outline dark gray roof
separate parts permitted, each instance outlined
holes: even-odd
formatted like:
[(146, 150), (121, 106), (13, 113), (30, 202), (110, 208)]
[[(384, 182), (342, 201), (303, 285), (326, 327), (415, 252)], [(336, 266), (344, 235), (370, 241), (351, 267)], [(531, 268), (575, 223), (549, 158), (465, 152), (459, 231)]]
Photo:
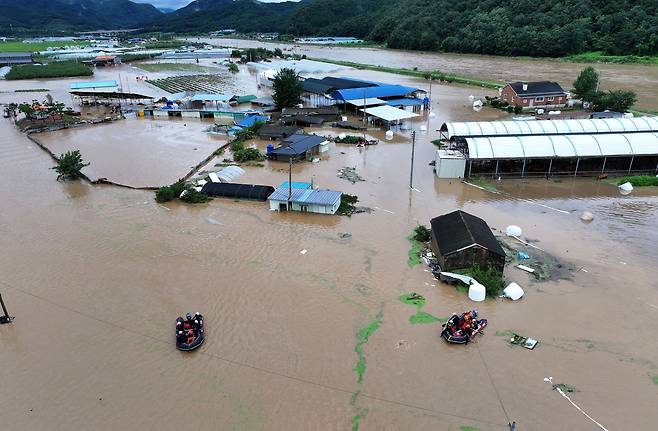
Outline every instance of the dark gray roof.
[(207, 183), (202, 187), (202, 192), (207, 194), (210, 196), (231, 198), (238, 199), (247, 199), (265, 201), (275, 190), (273, 186), (229, 183)]
[(332, 87), (337, 90), (355, 88), (360, 88), (373, 87), (378, 85), (376, 83), (354, 79), (331, 77), (326, 77), (321, 80), (322, 84), (328, 85)]
[(262, 137), (273, 137), (284, 138), (302, 131), (300, 127), (295, 126), (291, 126), (273, 125), (265, 124), (258, 129), (258, 135)]
[(304, 134), (296, 134), (288, 137), (281, 141), (281, 146), (271, 151), (271, 153), (286, 155), (299, 155), (309, 150), (318, 146), (322, 143), (326, 141), (326, 138), (321, 136)]
[(308, 78), (303, 81), (303, 91), (318, 94), (329, 94), (334, 88), (332, 86), (322, 82), (323, 81), (315, 78)]
[[(562, 87), (556, 82), (546, 81), (539, 81), (535, 82), (514, 82), (509, 84), (518, 96), (545, 96), (566, 95), (566, 93)], [(527, 84), (527, 88), (525, 91), (522, 87)]]
[(311, 124), (321, 124), (325, 121), (322, 117), (318, 116), (306, 115), (297, 115), (289, 119), (294, 121), (299, 122)]
[(338, 115), (339, 111), (338, 107), (334, 106), (329, 106), (327, 107), (320, 107), (298, 108), (283, 108), (281, 114), (282, 117), (290, 116), (303, 115), (328, 115), (332, 116), (334, 115)]
[(475, 245), (482, 247), (496, 254), (505, 256), (505, 252), (485, 221), (475, 216), (460, 210), (436, 217), (430, 221), (433, 236), (437, 243), (440, 254), (445, 256)]

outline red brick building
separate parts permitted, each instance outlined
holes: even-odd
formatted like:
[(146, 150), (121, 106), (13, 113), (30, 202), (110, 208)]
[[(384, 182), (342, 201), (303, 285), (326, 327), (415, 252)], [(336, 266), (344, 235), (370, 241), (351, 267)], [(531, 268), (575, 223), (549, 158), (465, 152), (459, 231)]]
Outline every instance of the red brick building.
[(557, 82), (545, 81), (540, 81), (536, 82), (518, 82), (508, 83), (501, 91), (501, 100), (506, 102), (513, 106), (518, 106), (524, 109), (539, 108), (548, 108), (563, 107), (567, 102), (567, 94)]

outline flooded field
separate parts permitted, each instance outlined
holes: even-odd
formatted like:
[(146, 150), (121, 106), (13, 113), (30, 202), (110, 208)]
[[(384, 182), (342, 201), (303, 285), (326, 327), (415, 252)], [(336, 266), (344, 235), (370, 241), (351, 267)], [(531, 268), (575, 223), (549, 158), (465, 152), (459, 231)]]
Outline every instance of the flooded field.
[(227, 142), (227, 136), (208, 135), (205, 130), (212, 122), (204, 122), (199, 120), (189, 121), (182, 119), (172, 120), (128, 119), (112, 123), (75, 129), (66, 129), (52, 132), (40, 133), (32, 137), (56, 155), (78, 149), (89, 164), (82, 172), (93, 181), (104, 178), (111, 182), (134, 187), (157, 187), (170, 184), (187, 175), (190, 171), (218, 148)]
[[(314, 58), (320, 58), (399, 68), (426, 70), (438, 70), (484, 80), (496, 80), (501, 82), (550, 80), (559, 82), (567, 91), (572, 88), (573, 82), (583, 68), (591, 64), (565, 62), (557, 60), (543, 59), (539, 60), (504, 57), (395, 50), (368, 47), (362, 48), (273, 43), (268, 43), (249, 40), (229, 39), (203, 38), (203, 42), (239, 48), (253, 47), (280, 48), (287, 51)], [(626, 64), (594, 64), (600, 75), (602, 89), (626, 88), (635, 91), (638, 96), (637, 109), (658, 109), (658, 67), (654, 65)]]
[[(197, 206), (155, 203), (152, 192), (56, 181), (52, 159), (5, 120), (0, 121), (0, 239), (0, 290), (16, 322), (0, 328), (0, 377), (7, 394), (0, 398), (3, 430), (135, 429), (268, 430), (327, 429), (394, 430), (400, 429), (503, 430), (514, 419), (522, 430), (597, 428), (543, 379), (576, 387), (570, 398), (609, 430), (652, 430), (657, 420), (658, 346), (652, 331), (658, 321), (658, 229), (658, 191), (647, 188), (622, 197), (614, 186), (589, 179), (502, 181), (494, 184), (502, 193), (494, 194), (459, 182), (437, 180), (428, 164), (434, 158), (436, 130), (446, 120), (496, 119), (505, 115), (495, 110), (472, 111), (467, 97), (481, 90), (457, 86), (434, 86), (434, 118), (423, 116), (412, 124), (417, 133), (414, 191), (409, 189), (410, 130), (397, 130), (392, 141), (383, 140), (383, 131), (368, 130), (366, 135), (382, 139), (380, 145), (362, 148), (334, 143), (319, 163), (296, 163), (292, 178), (355, 195), (374, 212), (350, 217), (270, 212), (266, 203), (219, 199)], [(409, 267), (407, 237), (414, 227), (457, 207), (482, 217), (499, 233), (510, 223), (523, 227), (525, 237), (569, 266), (570, 280), (535, 282), (524, 272), (509, 265), (504, 276), (527, 290), (521, 301), (489, 300), (476, 306), (489, 325), (484, 336), (469, 346), (449, 346), (439, 338), (440, 323), (410, 324), (415, 309), (397, 298), (413, 291), (427, 298), (423, 311), (442, 318), (474, 306), (464, 294), (434, 280), (422, 265)], [(202, 132), (205, 122), (126, 120), (106, 126), (57, 133), (48, 143), (59, 149), (88, 146), (92, 166), (126, 179), (148, 183), (169, 180), (217, 143)], [(196, 353), (186, 354), (174, 350), (173, 320), (187, 310), (203, 312), (208, 328), (206, 344)], [(275, 185), (287, 179), (287, 163), (266, 162), (264, 167), (248, 167), (240, 181)], [(506, 340), (510, 330), (541, 340), (535, 351), (510, 347)], [(423, 81), (357, 70), (349, 76), (420, 86)], [(65, 95), (71, 79), (30, 83)], [(343, 167), (353, 167), (365, 181), (353, 184), (336, 176)], [(158, 157), (146, 163), (129, 160), (129, 145), (143, 145), (139, 158)], [(592, 211), (595, 220), (586, 225), (578, 217), (583, 210)], [(118, 148), (100, 144), (109, 136)], [(311, 132), (337, 134), (324, 127)]]

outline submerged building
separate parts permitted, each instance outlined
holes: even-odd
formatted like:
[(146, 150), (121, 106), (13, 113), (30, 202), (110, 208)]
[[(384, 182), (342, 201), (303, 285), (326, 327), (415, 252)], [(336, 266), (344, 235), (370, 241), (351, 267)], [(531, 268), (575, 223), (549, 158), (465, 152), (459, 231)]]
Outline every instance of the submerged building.
[(482, 269), (493, 268), (502, 275), (504, 269), (506, 256), (505, 252), (485, 221), (475, 216), (460, 210), (436, 217), (430, 221), (431, 227), (431, 241), (430, 245), (438, 260), (440, 266), (443, 271), (450, 271), (469, 268), (476, 265)]
[(300, 183), (296, 182), (290, 183), (284, 182), (268, 198), (271, 211), (293, 211), (308, 212), (324, 214), (335, 214), (340, 206), (342, 192), (327, 190), (313, 190), (310, 183)]
[(633, 173), (658, 174), (658, 117), (637, 117), (633, 118), (615, 118), (568, 120), (503, 121), (485, 122), (445, 123), (440, 129), (445, 148), (436, 151), (435, 174), (441, 178), (462, 178), (471, 176), (518, 177), (563, 175), (596, 176), (603, 174), (629, 174)]

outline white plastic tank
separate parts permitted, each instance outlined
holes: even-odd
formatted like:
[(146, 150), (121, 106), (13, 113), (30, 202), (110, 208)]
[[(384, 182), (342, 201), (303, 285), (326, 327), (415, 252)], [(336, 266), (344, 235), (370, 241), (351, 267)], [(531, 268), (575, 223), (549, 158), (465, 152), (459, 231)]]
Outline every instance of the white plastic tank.
[(389, 130), (385, 133), (385, 136), (388, 141), (389, 140), (393, 139), (393, 131)]
[(478, 302), (484, 301), (486, 294), (486, 287), (476, 281), (470, 285), (468, 295), (471, 300)]

